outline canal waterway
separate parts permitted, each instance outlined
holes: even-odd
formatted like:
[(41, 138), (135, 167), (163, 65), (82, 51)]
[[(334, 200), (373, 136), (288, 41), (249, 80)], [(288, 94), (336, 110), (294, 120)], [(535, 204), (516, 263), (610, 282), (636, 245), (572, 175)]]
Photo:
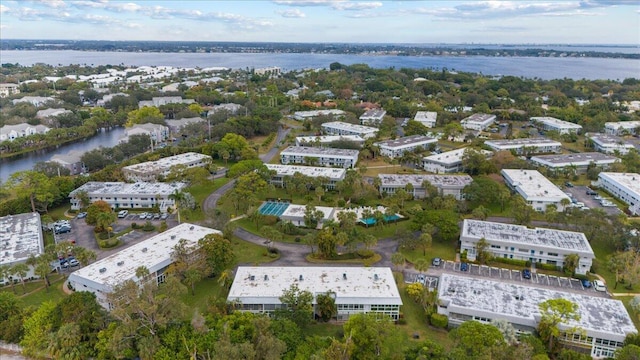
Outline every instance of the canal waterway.
[(72, 151), (78, 151), (85, 152), (100, 147), (112, 147), (118, 144), (119, 140), (124, 136), (124, 128), (120, 127), (109, 130), (105, 130), (98, 132), (94, 137), (76, 141), (72, 143), (63, 144), (51, 149), (45, 149), (28, 153), (14, 157), (0, 159), (0, 179), (3, 183), (14, 173), (19, 171), (30, 170), (38, 162), (45, 162), (50, 160), (52, 156), (60, 154), (66, 154)]

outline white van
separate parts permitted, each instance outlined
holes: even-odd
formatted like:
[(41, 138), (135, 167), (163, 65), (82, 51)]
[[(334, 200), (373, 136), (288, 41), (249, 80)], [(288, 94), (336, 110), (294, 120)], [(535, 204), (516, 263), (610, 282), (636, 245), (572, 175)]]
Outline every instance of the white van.
[(118, 218), (125, 218), (128, 214), (128, 210), (122, 210), (118, 212)]

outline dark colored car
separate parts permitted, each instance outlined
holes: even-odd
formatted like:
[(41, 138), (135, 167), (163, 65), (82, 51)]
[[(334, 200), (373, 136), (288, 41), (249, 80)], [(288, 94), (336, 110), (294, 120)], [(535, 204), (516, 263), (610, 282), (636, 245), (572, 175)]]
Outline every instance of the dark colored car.
[(590, 288), (592, 287), (592, 283), (588, 280), (585, 279), (581, 280), (581, 282), (584, 288)]
[(469, 267), (469, 265), (468, 264), (463, 262), (462, 264), (461, 262), (460, 269), (462, 271), (468, 271)]
[(522, 277), (525, 279), (531, 279), (531, 273), (530, 269), (523, 269), (522, 272)]
[(574, 186), (571, 182), (565, 182), (565, 186), (571, 188), (575, 187)]

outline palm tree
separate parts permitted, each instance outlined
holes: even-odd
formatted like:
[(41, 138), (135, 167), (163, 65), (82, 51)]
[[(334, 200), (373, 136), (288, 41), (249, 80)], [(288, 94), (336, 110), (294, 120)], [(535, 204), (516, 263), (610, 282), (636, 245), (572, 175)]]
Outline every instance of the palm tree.
[(100, 229), (104, 232), (105, 231), (109, 231), (110, 227), (111, 224), (115, 221), (116, 217), (116, 215), (112, 212), (102, 212), (97, 215), (96, 220), (96, 227)]
[(23, 293), (26, 293), (26, 287), (24, 279), (29, 271), (29, 266), (24, 263), (19, 263), (14, 265), (11, 269), (12, 274), (18, 276), (23, 286)]
[(403, 254), (397, 252), (393, 254), (392, 253), (391, 260), (392, 264), (397, 267), (399, 267), (402, 265), (404, 268), (405, 260), (406, 260)]
[(95, 252), (82, 247), (76, 247), (75, 250), (75, 254), (76, 258), (80, 263), (83, 267), (87, 265), (91, 262), (95, 260), (96, 260), (97, 256)]
[(10, 267), (7, 265), (3, 265), (1, 266), (0, 267), (0, 280), (4, 280), (5, 279), (9, 280), (12, 286), (13, 291), (15, 292), (14, 282), (10, 279), (9, 278), (12, 274)]
[(149, 276), (150, 273), (148, 268), (145, 266), (139, 266), (136, 270), (135, 274), (139, 281), (140, 282)]
[(37, 258), (37, 262), (34, 268), (34, 273), (45, 280), (45, 288), (47, 292), (50, 286), (50, 282), (48, 276), (51, 271), (51, 267), (50, 263), (46, 257), (42, 256), (41, 256)]
[(426, 259), (422, 258), (419, 258), (414, 264), (414, 268), (422, 274), (425, 271), (429, 268), (429, 263)]
[(183, 192), (177, 189), (167, 197), (170, 199), (175, 201), (175, 206), (178, 218), (178, 223), (180, 224), (181, 223), (180, 212), (180, 203), (185, 197)]
[(227, 288), (230, 284), (232, 277), (233, 274), (231, 270), (227, 269), (225, 269), (225, 270), (221, 272), (218, 278), (218, 282), (223, 288)]

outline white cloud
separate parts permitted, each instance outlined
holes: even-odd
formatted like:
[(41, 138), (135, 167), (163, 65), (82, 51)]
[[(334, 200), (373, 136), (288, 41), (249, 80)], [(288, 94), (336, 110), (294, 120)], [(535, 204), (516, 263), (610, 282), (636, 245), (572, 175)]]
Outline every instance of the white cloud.
[(279, 14), (283, 17), (288, 18), (302, 18), (306, 17), (305, 13), (298, 9), (286, 9), (288, 10), (283, 10), (276, 12)]
[(62, 8), (66, 7), (66, 3), (62, 0), (31, 0), (35, 3), (37, 3), (53, 8)]
[(337, 2), (341, 2), (345, 0), (274, 0), (273, 2), (278, 5), (297, 6), (322, 6), (331, 5)]
[(336, 2), (331, 7), (337, 10), (366, 10), (375, 9), (383, 6), (382, 2)]
[(0, 14), (3, 13), (5, 13), (10, 11), (12, 10), (8, 7), (4, 5), (0, 4)]
[[(491, 0), (489, 1), (482, 1), (465, 3), (451, 7), (429, 8), (418, 8), (405, 11), (409, 13), (427, 14), (438, 18), (457, 19), (482, 19), (529, 16), (593, 16), (597, 13), (585, 11), (585, 3), (578, 1), (567, 1), (555, 2), (547, 1), (543, 2), (509, 1), (499, 1)], [(602, 7), (607, 5), (599, 5), (594, 2), (589, 4), (588, 8)]]

